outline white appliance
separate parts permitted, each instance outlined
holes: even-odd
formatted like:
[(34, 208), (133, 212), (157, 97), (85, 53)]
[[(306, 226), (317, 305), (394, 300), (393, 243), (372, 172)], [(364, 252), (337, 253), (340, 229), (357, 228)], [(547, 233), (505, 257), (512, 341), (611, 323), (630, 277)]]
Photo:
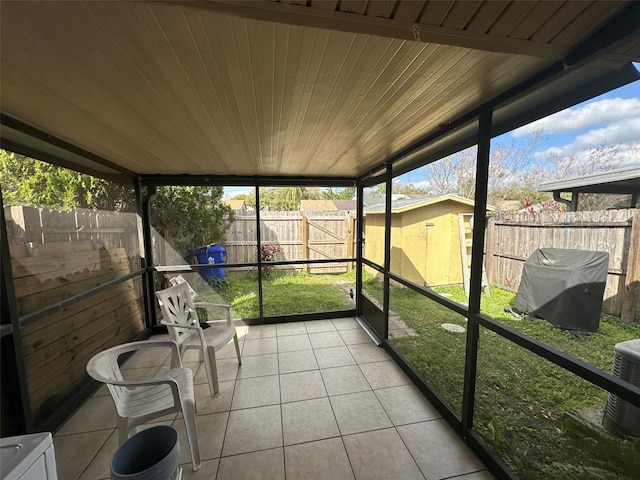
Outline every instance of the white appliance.
[(51, 432), (0, 438), (0, 479), (5, 480), (57, 480), (57, 474), (54, 449)]

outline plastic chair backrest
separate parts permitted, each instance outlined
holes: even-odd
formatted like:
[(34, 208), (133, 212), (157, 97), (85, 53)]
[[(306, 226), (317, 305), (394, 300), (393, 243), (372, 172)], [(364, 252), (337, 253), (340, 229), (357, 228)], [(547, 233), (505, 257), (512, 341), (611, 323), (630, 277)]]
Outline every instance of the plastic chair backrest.
[(155, 292), (165, 321), (179, 327), (168, 328), (171, 338), (181, 344), (185, 337), (194, 331), (184, 328), (179, 328), (180, 325), (199, 325), (199, 321), (192, 297), (189, 290), (189, 284), (184, 282), (160, 291)]

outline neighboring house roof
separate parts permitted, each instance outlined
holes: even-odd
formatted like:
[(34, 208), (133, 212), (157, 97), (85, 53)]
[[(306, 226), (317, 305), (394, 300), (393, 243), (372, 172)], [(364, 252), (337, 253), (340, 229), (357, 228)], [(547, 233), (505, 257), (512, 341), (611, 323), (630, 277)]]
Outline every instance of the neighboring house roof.
[(369, 193), (365, 192), (363, 195), (363, 204), (365, 209), (381, 203), (384, 204), (385, 200), (385, 193)]
[(234, 210), (244, 210), (246, 207), (245, 201), (243, 200), (223, 200), (224, 203)]
[[(392, 200), (392, 213), (402, 213), (414, 209), (450, 200), (470, 206), (474, 206), (474, 201), (454, 194), (448, 194), (435, 197), (414, 198), (410, 199)], [(384, 202), (365, 209), (367, 214), (381, 214), (385, 212), (385, 207)], [(488, 205), (487, 210), (492, 210), (495, 208)]]
[(577, 177), (569, 179), (542, 183), (538, 188), (539, 191), (548, 192), (568, 192), (573, 191), (583, 193), (608, 193), (629, 194), (638, 193), (640, 190), (640, 167), (627, 168)]
[(325, 211), (336, 210), (338, 209), (332, 200), (301, 200), (301, 210), (308, 211)]
[(357, 207), (357, 203), (356, 200), (333, 200), (333, 202), (336, 206), (338, 210), (349, 211), (355, 211)]

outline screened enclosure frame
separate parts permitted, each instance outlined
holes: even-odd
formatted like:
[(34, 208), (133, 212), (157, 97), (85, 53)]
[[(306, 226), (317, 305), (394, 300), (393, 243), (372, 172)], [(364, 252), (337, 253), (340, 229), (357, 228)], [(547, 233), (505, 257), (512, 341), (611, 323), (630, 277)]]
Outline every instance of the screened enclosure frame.
[[(491, 139), (524, 124), (636, 80), (640, 77), (636, 68), (628, 64), (614, 71), (588, 70), (603, 45), (613, 45), (624, 36), (637, 31), (640, 5), (628, 8), (627, 14), (595, 34), (563, 59), (552, 64), (517, 86), (500, 93), (487, 102), (453, 119), (444, 119), (440, 130), (425, 132), (420, 140), (391, 155), (364, 175), (355, 178), (270, 176), (178, 175), (149, 175), (137, 174), (91, 152), (3, 112), (0, 116), (3, 132), (0, 145), (3, 149), (133, 186), (136, 198), (137, 229), (140, 242), (140, 269), (22, 317), (18, 316), (4, 210), (0, 235), (2, 267), (2, 379), (9, 378), (20, 393), (14, 408), (19, 430), (29, 434), (37, 429), (56, 429), (89, 395), (96, 386), (88, 380), (44, 425), (35, 425), (31, 414), (20, 335), (21, 328), (79, 301), (133, 279), (140, 279), (144, 289), (143, 306), (146, 329), (136, 338), (145, 338), (158, 330), (154, 297), (154, 275), (159, 272), (183, 272), (185, 266), (153, 264), (149, 206), (156, 188), (161, 185), (204, 186), (247, 186), (256, 188), (256, 243), (260, 246), (260, 187), (303, 185), (315, 186), (357, 187), (357, 224), (355, 257), (324, 260), (303, 260), (269, 263), (273, 265), (290, 265), (353, 262), (356, 268), (356, 302), (354, 310), (285, 316), (264, 317), (262, 281), (258, 275), (259, 318), (247, 319), (249, 323), (274, 323), (356, 315), (375, 334), (376, 338), (461, 437), (488, 466), (498, 478), (517, 478), (514, 474), (484, 441), (473, 427), (478, 371), (478, 344), (480, 327), (490, 330), (508, 342), (526, 350), (640, 408), (640, 388), (503, 324), (481, 313), (482, 265)], [(393, 179), (416, 168), (433, 163), (446, 156), (477, 144), (473, 237), (469, 302), (467, 306), (456, 303), (423, 286), (411, 282), (391, 271), (391, 207)], [(466, 318), (469, 322), (466, 334), (462, 407), (461, 414), (456, 413), (437, 390), (428, 384), (389, 341), (389, 292), (392, 281)], [(363, 192), (366, 187), (385, 184), (384, 260), (381, 265), (363, 257)], [(374, 268), (383, 278), (382, 323), (369, 322), (363, 303), (363, 265)], [(254, 263), (226, 264), (227, 268), (251, 265), (261, 271), (263, 264), (258, 254)], [(90, 165), (106, 167), (108, 174), (73, 159), (86, 159)], [(206, 265), (190, 265), (189, 272), (209, 267)], [(588, 72), (588, 82), (577, 81), (583, 72)]]
[[(435, 293), (431, 290), (408, 281), (389, 271), (391, 183), (394, 177), (393, 164), (388, 162), (383, 174), (354, 182), (358, 191), (356, 257), (326, 260), (275, 262), (279, 265), (316, 264), (335, 262), (356, 262), (357, 282), (356, 308), (352, 311), (346, 311), (250, 319), (248, 323), (300, 321), (341, 316), (357, 316), (367, 324), (367, 319), (362, 310), (362, 265), (368, 265), (383, 274), (384, 295), (383, 310), (385, 325), (377, 340), (381, 344), (460, 435), (499, 478), (518, 478), (486, 444), (473, 428), (473, 419), (478, 348), (479, 326), (487, 328), (509, 341), (555, 364), (635, 405), (640, 406), (640, 388), (631, 386), (618, 377), (604, 372), (569, 355), (500, 323), (480, 313), (481, 271), (484, 239), (485, 221), (474, 222), (472, 260), (469, 305), (465, 307)], [(441, 395), (426, 382), (388, 341), (389, 301), (389, 287), (392, 280), (467, 318), (469, 322), (466, 343), (463, 407), (461, 416), (454, 412)], [(154, 266), (150, 246), (149, 202), (155, 186), (159, 186), (162, 180), (171, 185), (238, 185), (256, 187), (267, 186), (300, 185), (347, 186), (355, 185), (353, 180), (271, 178), (263, 179), (168, 177), (155, 176), (135, 180), (140, 234), (144, 248), (141, 254), (141, 269), (33, 314), (18, 319), (12, 298), (12, 276), (8, 249), (3, 247), (3, 277), (9, 280), (2, 283), (3, 296), (9, 300), (3, 303), (3, 320), (11, 316), (12, 325), (24, 325), (34, 322), (59, 309), (133, 278), (141, 278), (145, 289), (146, 337), (158, 328), (153, 299), (153, 275), (157, 272), (183, 272), (207, 268), (207, 265), (191, 265), (187, 271), (183, 266)], [(363, 230), (362, 225), (362, 196), (364, 188), (381, 183), (386, 185), (386, 201), (385, 256), (384, 265), (378, 265), (362, 257)], [(475, 217), (483, 220), (486, 202), (491, 131), (491, 110), (486, 110), (479, 115), (479, 121), (475, 209)], [(68, 408), (51, 417), (48, 428), (61, 423), (86, 397), (91, 387), (78, 391), (74, 401), (68, 402)], [(21, 387), (25, 431), (34, 431), (26, 390)], [(16, 340), (16, 372), (25, 371), (20, 365), (20, 344)], [(3, 245), (7, 245), (7, 230), (1, 232)], [(256, 263), (249, 265), (260, 267), (262, 263), (258, 255)], [(226, 267), (243, 266), (248, 264), (225, 264)], [(22, 374), (17, 375), (21, 385), (25, 382)], [(262, 303), (262, 290), (260, 286), (260, 303)], [(258, 211), (256, 226), (260, 224)]]

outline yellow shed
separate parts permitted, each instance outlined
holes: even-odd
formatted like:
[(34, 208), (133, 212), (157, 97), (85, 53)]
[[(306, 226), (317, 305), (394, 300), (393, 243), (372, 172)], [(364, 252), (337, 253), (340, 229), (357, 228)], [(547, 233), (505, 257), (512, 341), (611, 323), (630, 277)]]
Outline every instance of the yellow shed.
[[(404, 278), (418, 284), (431, 287), (441, 285), (462, 285), (464, 281), (463, 270), (463, 250), (460, 239), (464, 238), (468, 266), (471, 252), (471, 231), (470, 226), (474, 205), (474, 201), (452, 194), (432, 198), (406, 199), (392, 202), (391, 223), (391, 271)], [(384, 227), (385, 215), (383, 205), (366, 210), (365, 244), (364, 257), (382, 266), (384, 259)]]

